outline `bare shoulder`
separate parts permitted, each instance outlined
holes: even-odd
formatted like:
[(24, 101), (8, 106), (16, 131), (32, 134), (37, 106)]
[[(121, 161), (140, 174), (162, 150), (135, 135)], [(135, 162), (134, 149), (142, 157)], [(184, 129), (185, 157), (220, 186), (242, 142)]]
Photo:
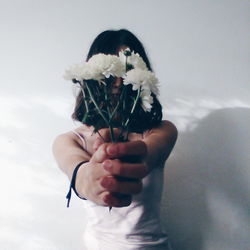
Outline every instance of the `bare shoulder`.
[(87, 148), (86, 141), (88, 145), (89, 148), (93, 143), (91, 142), (94, 141), (93, 130), (93, 128), (85, 125), (81, 125), (75, 129), (59, 135), (55, 138), (53, 145), (53, 151), (57, 150), (58, 149), (67, 147), (68, 149), (71, 145), (73, 147), (77, 146), (81, 148), (87, 150)]
[(93, 135), (94, 134), (93, 130), (94, 132), (94, 128), (92, 126), (88, 126), (84, 124), (82, 124), (82, 125), (75, 129), (73, 130), (82, 136), (83, 137), (87, 138)]
[(148, 135), (157, 134), (161, 136), (165, 136), (175, 138), (177, 138), (178, 134), (178, 131), (175, 125), (171, 122), (167, 120), (163, 120), (159, 125), (159, 126), (153, 128), (147, 131), (146, 132), (146, 136)]
[(54, 140), (53, 145), (53, 149), (55, 149), (62, 146), (63, 145), (68, 145), (77, 143), (78, 141), (76, 137), (72, 131), (71, 131), (57, 135), (55, 139)]
[(178, 131), (176, 126), (171, 122), (167, 120), (163, 120), (160, 125), (160, 129), (161, 127), (166, 132), (172, 135), (172, 136), (176, 136), (177, 138), (178, 134)]
[(57, 135), (54, 141), (55, 142), (59, 142), (61, 143), (67, 141), (67, 142), (71, 141), (75, 141), (76, 142), (81, 141), (78, 136), (75, 135), (78, 134), (84, 137), (85, 135), (86, 137), (87, 129), (82, 125), (73, 130)]

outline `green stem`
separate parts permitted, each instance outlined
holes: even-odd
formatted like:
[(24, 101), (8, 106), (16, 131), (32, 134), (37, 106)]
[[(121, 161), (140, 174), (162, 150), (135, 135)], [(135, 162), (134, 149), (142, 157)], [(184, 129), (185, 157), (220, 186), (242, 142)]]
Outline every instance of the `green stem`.
[[(126, 96), (127, 90), (126, 86), (123, 86), (122, 92), (119, 99), (118, 103), (113, 113), (112, 112), (112, 116), (113, 116), (117, 109), (120, 103), (121, 100), (122, 102), (122, 111), (124, 111), (126, 107), (125, 102)], [(122, 136), (125, 129), (124, 121), (124, 117), (125, 116), (121, 117), (122, 121), (121, 130), (118, 137), (118, 140), (123, 138)], [(128, 63), (127, 65), (128, 56), (126, 56), (125, 63), (125, 72), (129, 71), (128, 70)], [(125, 97), (123, 97), (124, 95)]]
[(115, 140), (112, 126), (110, 124), (100, 109), (98, 105), (95, 100), (90, 88), (88, 85), (87, 81), (86, 83), (86, 88), (87, 88), (92, 101), (93, 101), (93, 102), (95, 106), (98, 111), (98, 112), (101, 116), (105, 122), (110, 131), (111, 139), (113, 143)]
[(93, 101), (93, 102), (95, 106), (98, 111), (98, 112), (101, 116), (107, 125), (108, 127), (109, 125), (109, 124), (106, 118), (103, 114), (95, 100), (93, 95), (92, 94), (92, 93), (89, 87), (87, 82), (86, 81), (86, 86), (92, 101)]
[(111, 137), (111, 141), (114, 142), (116, 142), (114, 135), (114, 133), (112, 125), (109, 125), (109, 129)]
[(130, 120), (131, 116), (133, 113), (138, 102), (140, 95), (141, 91), (141, 87), (140, 89), (138, 89), (136, 98), (135, 99), (133, 106), (131, 110), (130, 114), (125, 123), (123, 121), (121, 131), (119, 135), (119, 138), (122, 138), (123, 133), (126, 132), (125, 141), (129, 140), (128, 139), (129, 130), (128, 127), (127, 127)]
[(118, 101), (117, 104), (114, 109), (112, 113), (111, 112), (110, 121), (112, 119), (115, 114), (117, 110), (120, 105), (120, 101), (122, 98), (124, 94), (124, 89), (126, 88), (123, 88)]
[(107, 106), (107, 111), (109, 118), (109, 120), (111, 120), (110, 115), (111, 117), (111, 114), (108, 102), (109, 100), (108, 101), (108, 96), (107, 85), (104, 86), (105, 99)]
[(103, 137), (100, 133), (101, 132), (97, 131), (98, 134), (103, 141), (104, 143), (105, 141)]
[(141, 90), (141, 88), (139, 88), (137, 92), (137, 95), (132, 108), (129, 116), (127, 120), (128, 121), (126, 121), (124, 126), (126, 127), (128, 124), (130, 120), (131, 116), (133, 113), (138, 102), (140, 96)]
[(109, 119), (109, 129), (112, 142), (114, 142), (115, 141), (113, 129), (112, 122), (112, 117), (109, 105), (108, 94), (107, 85), (104, 86), (105, 100), (107, 108), (107, 111)]
[(86, 100), (86, 95), (84, 90), (84, 86), (80, 81), (79, 84), (80, 85), (83, 96), (84, 101), (87, 114), (89, 112), (89, 108)]

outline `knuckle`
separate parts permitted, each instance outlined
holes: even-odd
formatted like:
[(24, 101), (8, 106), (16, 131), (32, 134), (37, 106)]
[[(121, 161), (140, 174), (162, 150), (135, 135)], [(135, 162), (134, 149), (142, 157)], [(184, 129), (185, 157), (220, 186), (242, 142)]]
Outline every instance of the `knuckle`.
[(100, 184), (105, 190), (110, 191), (115, 191), (120, 188), (117, 186), (117, 182), (116, 181), (113, 177), (108, 176), (104, 176), (100, 178)]
[(120, 153), (125, 154), (127, 150), (127, 144), (129, 143), (117, 143), (117, 147), (118, 147)]
[(109, 186), (108, 187), (111, 191), (115, 191), (119, 189), (119, 185), (118, 187), (117, 182), (115, 179), (111, 178), (110, 179)]
[(124, 174), (124, 169), (120, 160), (116, 159), (117, 160), (113, 160), (114, 166), (113, 170), (114, 168), (114, 173), (118, 175), (122, 175), (121, 176)]

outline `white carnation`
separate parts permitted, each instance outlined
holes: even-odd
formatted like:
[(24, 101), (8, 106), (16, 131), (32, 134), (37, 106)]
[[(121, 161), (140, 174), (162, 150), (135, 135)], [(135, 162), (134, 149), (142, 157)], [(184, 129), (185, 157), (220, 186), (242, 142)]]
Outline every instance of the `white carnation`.
[(81, 79), (88, 80), (92, 79), (95, 80), (100, 81), (105, 78), (109, 78), (111, 75), (117, 77), (123, 77), (125, 74), (125, 66), (126, 65), (121, 62), (120, 58), (114, 55), (108, 55), (100, 53), (93, 56), (89, 59), (89, 61), (84, 64), (76, 64), (72, 66), (67, 70), (66, 71), (64, 77), (66, 80), (70, 80), (75, 79), (80, 81)]
[(125, 66), (117, 56), (113, 55), (108, 55), (101, 53), (93, 56), (89, 59), (88, 64), (89, 64), (91, 68), (95, 69), (96, 72), (100, 72), (102, 74), (107, 78), (111, 77), (109, 76), (111, 75), (116, 77), (120, 77), (124, 76), (125, 72)]
[[(141, 56), (137, 53), (135, 55), (134, 51), (132, 51), (130, 56), (127, 57), (127, 63), (132, 65), (134, 68), (143, 69), (141, 70), (146, 70), (148, 69), (145, 62), (144, 61)], [(130, 49), (128, 48), (125, 50), (123, 50), (119, 52), (119, 57), (121, 61), (125, 64), (126, 60), (126, 56), (124, 54), (125, 51), (129, 51), (130, 53)]]
[(79, 80), (79, 81), (83, 79), (86, 80), (94, 79), (99, 81), (105, 77), (95, 68), (90, 66), (90, 65), (86, 63), (84, 64), (76, 64), (72, 66), (67, 70), (66, 69), (64, 77), (66, 80), (70, 80), (74, 79)]
[(157, 85), (158, 83), (158, 79), (156, 78), (154, 73), (148, 70), (144, 70), (136, 68), (127, 72), (124, 78), (123, 84), (125, 85), (132, 84), (132, 89), (135, 90), (139, 89), (141, 86), (142, 90), (147, 90), (152, 92), (156, 95), (160, 94), (159, 93)]
[(146, 64), (143, 60), (139, 55), (137, 52), (135, 55), (133, 51), (131, 55), (131, 56), (128, 57), (128, 63), (132, 64), (135, 67), (133, 68), (138, 68), (143, 70), (147, 70), (147, 68)]
[(147, 90), (142, 90), (140, 94), (141, 101), (141, 105), (145, 112), (150, 112), (152, 107), (152, 105), (151, 105), (153, 102), (153, 97), (151, 96), (151, 92)]

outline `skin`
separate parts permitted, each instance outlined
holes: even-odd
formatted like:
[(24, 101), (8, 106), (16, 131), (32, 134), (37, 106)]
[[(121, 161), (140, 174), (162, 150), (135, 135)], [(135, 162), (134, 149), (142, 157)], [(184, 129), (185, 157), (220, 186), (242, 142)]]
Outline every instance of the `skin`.
[[(87, 144), (82, 146), (82, 142), (72, 131), (58, 136), (53, 143), (53, 152), (58, 165), (65, 174), (71, 179), (74, 168), (79, 162), (87, 160), (88, 162), (83, 164), (79, 169), (77, 173), (75, 186), (79, 195), (99, 205), (113, 207), (122, 207), (130, 205), (132, 199), (132, 195), (139, 193), (143, 190), (142, 179), (149, 174), (152, 169), (158, 167), (163, 167), (175, 144), (177, 137), (177, 129), (170, 121), (163, 121), (159, 126), (141, 134), (131, 133), (128, 142), (118, 143), (111, 143), (108, 129), (102, 129), (97, 133), (93, 134), (93, 128), (83, 125), (76, 129), (76, 132), (82, 134)], [(128, 156), (138, 159), (133, 162), (128, 162)], [(116, 129), (115, 134), (120, 133)]]

